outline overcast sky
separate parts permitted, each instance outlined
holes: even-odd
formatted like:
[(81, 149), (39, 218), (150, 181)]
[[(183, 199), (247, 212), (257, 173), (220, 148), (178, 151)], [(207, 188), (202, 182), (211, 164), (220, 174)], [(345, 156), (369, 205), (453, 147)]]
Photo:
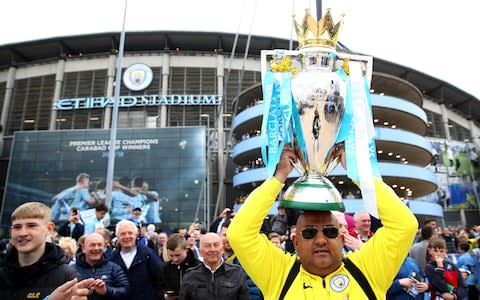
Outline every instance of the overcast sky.
[[(329, 7), (335, 22), (343, 12), (346, 19), (339, 40), (352, 50), (404, 65), (450, 83), (480, 99), (480, 80), (477, 74), (480, 69), (478, 31), (480, 27), (480, 2), (469, 0), (446, 1), (442, 0), (409, 0), (397, 1), (375, 0), (323, 0), (323, 10)], [(292, 31), (291, 16), (294, 11), (299, 19), (303, 18), (304, 8), (311, 7), (315, 12), (315, 1), (306, 0), (128, 0), (126, 31), (144, 31), (175, 30), (253, 33), (257, 35), (290, 38)], [(124, 0), (4, 0), (0, 5), (2, 16), (0, 20), (0, 45), (46, 38), (90, 33), (117, 32), (121, 30), (123, 18)]]

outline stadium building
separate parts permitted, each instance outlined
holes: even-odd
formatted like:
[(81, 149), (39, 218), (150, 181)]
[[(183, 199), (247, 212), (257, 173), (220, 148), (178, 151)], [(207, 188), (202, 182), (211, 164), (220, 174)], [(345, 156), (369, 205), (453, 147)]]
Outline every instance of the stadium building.
[[(198, 32), (127, 32), (122, 69), (124, 77), (120, 91), (118, 122), (118, 129), (145, 128), (203, 128), (205, 151), (205, 186), (191, 203), (188, 214), (179, 215), (168, 224), (189, 224), (193, 216), (212, 220), (223, 208), (240, 205), (246, 195), (267, 177), (261, 160), (259, 134), (263, 109), (261, 88), (260, 51), (266, 49), (289, 49), (289, 41), (270, 37)], [(479, 166), (476, 154), (479, 143), (480, 100), (450, 84), (409, 68), (374, 57), (374, 70), (371, 89), (374, 122), (377, 135), (377, 153), (382, 175), (419, 218), (435, 217), (446, 220), (446, 224), (471, 223), (478, 218), (478, 198), (474, 168)], [(0, 185), (4, 194), (2, 208), (11, 200), (5, 191), (15, 134), (19, 132), (44, 132), (67, 133), (79, 130), (94, 131), (111, 128), (115, 74), (119, 43), (119, 33), (104, 33), (46, 39), (0, 46), (0, 100), (1, 150)], [(336, 168), (330, 177), (344, 196), (348, 213), (362, 209), (359, 192), (340, 169)], [(72, 180), (73, 172), (57, 179), (65, 188)], [(353, 52), (339, 43), (338, 51)], [(199, 209), (204, 211), (203, 218), (198, 213)], [(182, 200), (170, 198), (170, 203)]]

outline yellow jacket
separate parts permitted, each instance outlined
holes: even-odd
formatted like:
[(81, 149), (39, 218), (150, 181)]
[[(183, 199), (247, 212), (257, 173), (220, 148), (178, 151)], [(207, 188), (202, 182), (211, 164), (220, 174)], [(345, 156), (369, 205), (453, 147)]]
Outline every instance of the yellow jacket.
[[(289, 272), (295, 260), (296, 256), (284, 252), (269, 242), (266, 236), (259, 233), (263, 220), (284, 185), (273, 177), (254, 190), (237, 214), (230, 225), (227, 233), (229, 241), (242, 266), (260, 289), (266, 299), (278, 299)], [(361, 249), (347, 254), (348, 258), (358, 267), (367, 279), (378, 299), (385, 299), (386, 293), (398, 271), (412, 244), (418, 225), (417, 220), (408, 208), (401, 202), (393, 191), (381, 180), (375, 180), (375, 189), (379, 214), (383, 225), (367, 243), (363, 245)], [(300, 266), (300, 270), (285, 296), (284, 300), (313, 299), (342, 299), (359, 300), (367, 298), (360, 286), (342, 264), (339, 269), (324, 278), (310, 273)]]

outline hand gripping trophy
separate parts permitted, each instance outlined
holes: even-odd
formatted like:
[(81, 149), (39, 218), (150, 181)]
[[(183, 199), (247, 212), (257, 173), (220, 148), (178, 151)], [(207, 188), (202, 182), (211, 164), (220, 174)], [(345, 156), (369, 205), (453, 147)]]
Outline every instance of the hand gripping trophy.
[(346, 53), (337, 53), (336, 46), (344, 17), (335, 25), (329, 10), (317, 23), (307, 10), (302, 24), (294, 20), (299, 46), (299, 50), (262, 50), (262, 85), (264, 105), (264, 111), (261, 134), (262, 138), (262, 157), (267, 167), (269, 177), (273, 175), (284, 146), (288, 142), (297, 152), (300, 160), (294, 164), (296, 170), (301, 176), (287, 189), (282, 200), (285, 207), (307, 210), (345, 210), (341, 195), (326, 177), (337, 165), (341, 154), (345, 152), (348, 177), (361, 185), (365, 208), (376, 217), (375, 194), (373, 190), (373, 176), (380, 177), (377, 164), (369, 91), (372, 68), (372, 57)]

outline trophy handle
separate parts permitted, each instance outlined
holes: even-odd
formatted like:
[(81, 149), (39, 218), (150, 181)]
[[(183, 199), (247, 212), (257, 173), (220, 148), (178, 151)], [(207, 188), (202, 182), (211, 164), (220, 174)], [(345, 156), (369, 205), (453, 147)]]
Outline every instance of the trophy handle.
[[(333, 170), (338, 164), (341, 160), (342, 157), (345, 150), (345, 146), (343, 140), (342, 142), (335, 144), (327, 155), (326, 162), (326, 168), (324, 172), (324, 174), (330, 174)], [(344, 167), (345, 169), (345, 167), (342, 163), (342, 167)]]
[(298, 159), (295, 163), (294, 161), (290, 159), (290, 162), (296, 171), (300, 173), (302, 175), (306, 174), (307, 173), (301, 162)]

